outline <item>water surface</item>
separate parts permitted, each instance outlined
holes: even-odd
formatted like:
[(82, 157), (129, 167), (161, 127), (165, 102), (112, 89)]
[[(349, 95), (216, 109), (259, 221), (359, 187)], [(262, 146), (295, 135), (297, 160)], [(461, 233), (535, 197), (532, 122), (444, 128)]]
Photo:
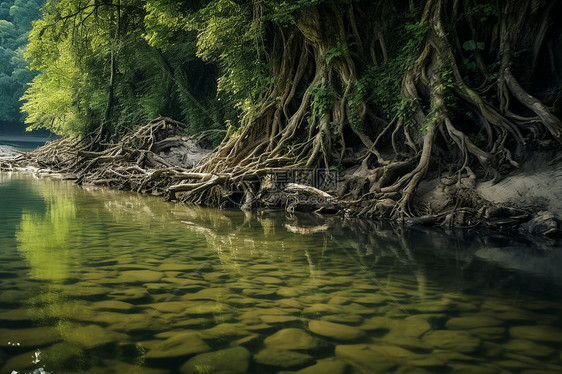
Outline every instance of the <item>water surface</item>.
[(559, 247), (495, 234), (486, 236), (468, 232), (445, 233), (432, 230), (405, 230), (359, 221), (342, 222), (337, 219), (307, 215), (291, 216), (266, 212), (245, 213), (186, 207), (135, 194), (94, 188), (80, 188), (63, 181), (36, 178), (28, 174), (0, 173), (0, 373), (29, 372), (41, 368), (51, 373), (272, 373), (300, 371), (311, 373), (562, 373), (562, 301)]
[(39, 147), (43, 145), (47, 142), (54, 139), (46, 136), (28, 135), (23, 135), (1, 134), (0, 132), (0, 155), (2, 152), (2, 146), (6, 146), (15, 148), (21, 151), (29, 151)]

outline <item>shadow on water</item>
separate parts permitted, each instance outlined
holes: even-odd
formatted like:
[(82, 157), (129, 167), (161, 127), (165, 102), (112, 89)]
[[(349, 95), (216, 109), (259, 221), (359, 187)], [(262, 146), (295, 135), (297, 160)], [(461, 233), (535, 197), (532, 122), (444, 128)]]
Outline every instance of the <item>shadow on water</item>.
[[(501, 345), (533, 344), (531, 340), (547, 345), (548, 368), (559, 368), (560, 360), (551, 352), (562, 345), (562, 334), (543, 337), (545, 326), (557, 332), (560, 327), (562, 285), (560, 245), (495, 233), (485, 235), (476, 231), (445, 231), (434, 229), (405, 229), (401, 226), (324, 216), (267, 211), (247, 212), (218, 210), (164, 203), (161, 199), (94, 187), (77, 187), (68, 182), (50, 179), (36, 179), (29, 174), (1, 173), (0, 178), (0, 361), (6, 361), (0, 373), (37, 368), (42, 364), (58, 373), (97, 369), (101, 372), (136, 372), (144, 365), (162, 372), (176, 372), (194, 354), (241, 345), (251, 352), (249, 372), (276, 372), (282, 369), (268, 354), (279, 334), (312, 334), (323, 343), (304, 351), (323, 364), (335, 359), (360, 372), (378, 365), (389, 372), (406, 372), (413, 367), (423, 367), (431, 357), (429, 372), (448, 372), (467, 368), (467, 362), (477, 361), (499, 370), (499, 360), (508, 360), (496, 348)], [(320, 331), (310, 325), (311, 321), (338, 323), (343, 332)], [(460, 334), (450, 321), (460, 316), (463, 323), (476, 324)], [(540, 320), (539, 333), (513, 329), (517, 325), (531, 326)], [(389, 362), (372, 361), (382, 347), (391, 358)], [(37, 348), (44, 354), (40, 365), (29, 360)], [(447, 334), (459, 334), (449, 338), (463, 341), (465, 345), (445, 345)], [(349, 327), (358, 337), (346, 339)], [(303, 363), (289, 368), (296, 369), (310, 365)], [(8, 345), (16, 340), (21, 346)]]
[[(269, 248), (272, 242), (285, 247), (289, 243), (296, 243), (304, 252), (312, 265), (321, 268), (324, 261), (329, 261), (333, 253), (343, 253), (360, 263), (365, 271), (375, 267), (385, 266), (384, 274), (409, 272), (418, 276), (421, 283), (426, 277), (442, 284), (444, 288), (498, 287), (532, 293), (541, 287), (559, 294), (558, 286), (562, 285), (562, 255), (560, 242), (545, 242), (538, 238), (533, 241), (529, 238), (512, 234), (486, 233), (470, 230), (460, 230), (446, 231), (434, 228), (406, 228), (388, 223), (349, 219), (344, 221), (338, 217), (321, 216), (304, 214), (287, 216), (284, 212), (265, 212), (251, 213), (211, 211), (194, 207), (193, 213), (185, 223), (188, 229), (205, 234), (210, 245), (222, 252), (238, 252), (249, 240), (254, 248)], [(263, 243), (251, 238), (259, 229), (263, 230)], [(322, 242), (322, 252), (313, 252), (309, 248), (316, 248)]]

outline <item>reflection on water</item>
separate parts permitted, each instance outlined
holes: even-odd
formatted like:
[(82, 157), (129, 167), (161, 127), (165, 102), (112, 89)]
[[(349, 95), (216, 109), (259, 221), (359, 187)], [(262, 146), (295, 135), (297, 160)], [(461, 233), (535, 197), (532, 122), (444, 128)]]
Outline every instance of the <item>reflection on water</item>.
[(469, 232), (440, 233), (429, 230), (403, 230), (397, 227), (311, 215), (286, 216), (270, 212), (229, 212), (168, 204), (158, 199), (96, 188), (78, 188), (67, 182), (45, 179), (37, 180), (28, 175), (0, 173), (0, 373), (44, 367), (48, 372), (127, 373), (279, 373), (305, 369), (304, 373), (511, 373), (561, 373), (562, 308), (559, 272), (561, 260), (556, 247), (530, 249), (528, 242), (498, 235), (481, 237)]
[(18, 249), (24, 258), (29, 262), (31, 269), (30, 277), (45, 280), (62, 280), (68, 278), (69, 261), (72, 254), (70, 243), (77, 232), (76, 227), (81, 223), (76, 219), (76, 207), (72, 189), (60, 189), (60, 184), (55, 181), (49, 181), (38, 188), (38, 185), (32, 184), (32, 192), (41, 197), (45, 205), (44, 211), (40, 213), (28, 210), (24, 210), (21, 217), (21, 222), (15, 234), (18, 242)]

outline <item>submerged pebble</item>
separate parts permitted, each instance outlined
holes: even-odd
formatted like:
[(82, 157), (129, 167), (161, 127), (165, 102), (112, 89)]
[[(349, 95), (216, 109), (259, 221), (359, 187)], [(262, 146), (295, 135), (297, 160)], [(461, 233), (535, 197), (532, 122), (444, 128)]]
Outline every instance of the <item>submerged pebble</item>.
[(162, 359), (188, 356), (193, 354), (206, 352), (211, 350), (208, 344), (200, 338), (198, 333), (192, 332), (179, 332), (160, 343), (154, 345), (146, 354), (146, 359)]
[(436, 348), (465, 353), (472, 353), (481, 344), (479, 339), (464, 331), (435, 330), (437, 331), (430, 331), (423, 336), (423, 341), (431, 345)]
[(331, 338), (337, 340), (346, 341), (350, 341), (359, 339), (365, 336), (365, 332), (359, 329), (354, 327), (336, 323), (324, 321), (310, 321), (308, 326), (311, 331), (316, 334), (322, 336)]
[(97, 325), (91, 325), (87, 326), (68, 326), (63, 330), (63, 334), (65, 341), (84, 349), (90, 349), (106, 345), (114, 342), (114, 338), (103, 328)]
[(335, 355), (337, 359), (344, 361), (357, 368), (360, 372), (373, 373), (384, 372), (398, 365), (395, 360), (379, 352), (375, 348), (375, 346), (363, 344), (358, 345), (338, 345), (335, 350)]
[(192, 358), (180, 367), (181, 374), (199, 374), (203, 373), (208, 374), (244, 374), (248, 370), (251, 355), (249, 351), (242, 347), (237, 347), (205, 353), (200, 354)]
[(532, 325), (530, 326), (516, 326), (509, 329), (510, 336), (515, 339), (526, 339), (536, 341), (548, 342), (557, 343), (562, 343), (562, 331), (551, 327), (551, 326)]
[[(518, 294), (516, 298), (505, 294), (504, 288), (482, 288), (489, 278), (473, 272), (476, 264), (462, 259), (467, 253), (455, 253), (454, 265), (441, 268), (430, 262), (443, 259), (417, 250), (406, 253), (401, 243), (395, 247), (377, 244), (377, 239), (351, 253), (361, 259), (361, 269), (340, 247), (311, 236), (285, 232), (268, 217), (257, 218), (215, 211), (196, 212), (185, 207), (142, 203), (127, 195), (135, 204), (114, 202), (112, 209), (90, 212), (92, 202), (77, 206), (76, 217), (69, 224), (77, 252), (47, 254), (40, 259), (69, 259), (55, 282), (28, 276), (41, 273), (38, 261), (31, 263), (13, 242), (12, 254), (0, 255), (0, 264), (6, 267), (0, 277), (0, 358), (5, 363), (0, 372), (29, 371), (37, 367), (31, 361), (38, 348), (42, 353), (41, 363), (52, 365), (48, 371), (98, 373), (280, 373), (284, 374), (407, 373), (562, 373), (562, 336), (559, 301)], [(87, 252), (76, 241), (85, 239), (80, 233), (99, 224), (98, 216), (116, 225), (87, 237)], [(433, 251), (447, 246), (432, 242), (426, 244)], [(193, 222), (194, 233), (181, 220)], [(83, 223), (82, 210), (90, 217)], [(373, 231), (369, 235), (392, 235)], [(262, 227), (272, 228), (266, 234)]]
[(314, 357), (308, 354), (286, 350), (267, 348), (257, 353), (254, 357), (255, 361), (259, 364), (276, 368), (287, 369), (305, 367), (315, 362)]
[(312, 336), (303, 330), (296, 328), (286, 328), (288, 329), (283, 329), (268, 337), (264, 341), (264, 343), (267, 348), (282, 350), (314, 350), (319, 348), (325, 344), (319, 339)]

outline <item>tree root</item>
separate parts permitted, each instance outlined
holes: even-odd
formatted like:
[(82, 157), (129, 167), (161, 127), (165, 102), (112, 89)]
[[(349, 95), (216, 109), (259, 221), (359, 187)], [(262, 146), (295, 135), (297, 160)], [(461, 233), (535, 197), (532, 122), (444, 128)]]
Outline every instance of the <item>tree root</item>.
[(183, 134), (185, 125), (166, 117), (160, 117), (118, 139), (108, 139), (101, 145), (97, 132), (84, 139), (76, 140), (69, 140), (63, 139), (48, 143), (44, 146), (34, 151), (23, 154), (17, 158), (4, 163), (0, 165), (1, 170), (12, 170), (20, 168), (34, 167), (40, 170), (49, 170), (74, 175), (77, 184), (92, 184), (155, 194), (164, 194), (171, 185), (181, 178), (192, 177), (187, 170), (169, 163), (156, 153), (170, 148), (178, 144), (179, 140), (178, 136)]
[[(344, 7), (324, 5), (304, 7), (295, 14), (294, 25), (271, 28), (270, 63), (273, 75), (278, 78), (243, 117), (238, 130), (230, 128), (221, 144), (211, 155), (191, 169), (182, 168), (159, 156), (160, 152), (181, 143), (184, 125), (163, 116), (116, 139), (105, 139), (103, 129), (82, 140), (59, 140), (0, 167), (8, 168), (28, 164), (43, 169), (48, 168), (76, 175), (78, 183), (93, 183), (165, 196), (170, 200), (222, 207), (229, 206), (249, 207), (259, 205), (283, 207), (289, 210), (323, 208), (333, 210), (334, 205), (349, 215), (469, 227), (491, 219), (484, 213), (489, 204), (476, 198), (462, 198), (470, 195), (463, 189), (474, 187), (477, 179), (488, 178), (498, 182), (506, 172), (518, 167), (529, 136), (544, 136), (539, 124), (549, 131), (549, 136), (562, 144), (562, 124), (543, 103), (524, 89), (517, 79), (509, 50), (532, 50), (534, 66), (549, 23), (548, 13), (540, 23), (540, 33), (525, 32), (525, 14), (534, 18), (531, 1), (524, 0), (519, 13), (513, 2), (499, 1), (497, 7), (504, 8), (486, 42), (490, 57), (474, 51), (479, 74), (486, 74), (486, 57), (501, 62), (497, 79), (467, 74), (461, 35), (448, 27), (463, 20), (454, 17), (472, 2), (454, 2), (455, 16), (451, 16), (451, 2), (446, 0), (427, 0), (415, 28), (420, 35), (419, 45), (407, 56), (398, 96), (409, 109), (388, 115), (367, 97), (354, 97), (361, 73), (369, 68), (364, 61), (370, 57), (376, 67), (386, 66), (392, 58), (389, 40), (392, 21), (381, 2), (373, 16), (380, 24), (367, 35), (357, 27), (361, 14), (355, 6)], [(336, 203), (326, 198), (325, 204), (307, 205), (304, 201), (319, 195), (306, 188), (276, 189), (275, 178), (280, 173), (324, 170), (338, 167), (344, 176), (337, 190)], [(450, 191), (450, 203), (437, 209), (420, 206), (416, 200), (421, 183), (430, 179), (447, 181), (440, 186)], [(474, 42), (482, 37), (469, 14), (464, 30)], [(346, 53), (340, 52), (350, 30), (355, 41)], [(359, 164), (342, 171), (344, 160), (359, 160)], [(526, 34), (536, 35), (536, 44), (529, 48)], [(407, 10), (404, 5), (395, 5), (395, 9)], [(525, 216), (511, 211), (513, 217)], [(497, 96), (488, 94), (496, 88)], [(475, 81), (480, 88), (470, 87)]]

